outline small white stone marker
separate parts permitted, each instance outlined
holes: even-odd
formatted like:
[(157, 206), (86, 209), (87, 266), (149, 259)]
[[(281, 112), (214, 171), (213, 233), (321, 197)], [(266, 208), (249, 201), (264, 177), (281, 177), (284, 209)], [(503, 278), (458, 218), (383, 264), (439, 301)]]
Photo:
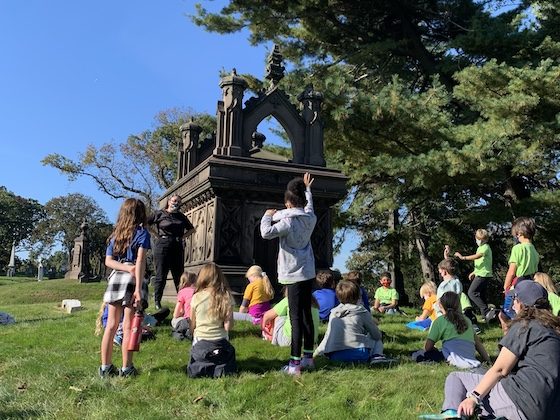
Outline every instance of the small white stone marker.
[(62, 306), (66, 311), (68, 313), (72, 313), (82, 308), (80, 300), (74, 299), (64, 299), (62, 302)]

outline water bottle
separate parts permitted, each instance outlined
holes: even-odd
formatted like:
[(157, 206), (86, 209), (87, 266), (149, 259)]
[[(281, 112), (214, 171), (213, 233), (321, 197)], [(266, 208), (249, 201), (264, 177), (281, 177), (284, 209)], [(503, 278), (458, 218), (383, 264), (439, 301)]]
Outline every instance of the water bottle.
[(143, 311), (137, 310), (135, 313), (131, 323), (131, 327), (129, 340), (128, 345), (128, 351), (139, 351), (140, 347), (140, 344), (142, 336), (142, 325), (144, 317)]

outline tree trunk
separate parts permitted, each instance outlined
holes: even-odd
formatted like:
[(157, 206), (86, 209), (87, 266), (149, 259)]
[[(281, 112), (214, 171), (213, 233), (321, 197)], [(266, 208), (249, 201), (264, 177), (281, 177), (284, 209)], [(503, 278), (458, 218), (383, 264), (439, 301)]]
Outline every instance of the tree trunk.
[(388, 228), (389, 234), (393, 236), (391, 247), (391, 258), (389, 259), (388, 270), (391, 274), (392, 282), (391, 286), (395, 288), (399, 294), (399, 304), (403, 305), (407, 305), (409, 301), (404, 288), (404, 277), (401, 268), (401, 255), (400, 236), (398, 233), (398, 228), (400, 224), (398, 210), (395, 210), (389, 213), (388, 224)]
[(416, 246), (419, 256), (424, 281), (435, 281), (435, 276), (434, 267), (430, 259), (427, 251), (428, 245), (428, 235), (427, 237), (425, 226), (423, 222), (417, 220), (415, 212), (411, 212), (412, 220), (417, 223), (414, 229), (415, 242)]

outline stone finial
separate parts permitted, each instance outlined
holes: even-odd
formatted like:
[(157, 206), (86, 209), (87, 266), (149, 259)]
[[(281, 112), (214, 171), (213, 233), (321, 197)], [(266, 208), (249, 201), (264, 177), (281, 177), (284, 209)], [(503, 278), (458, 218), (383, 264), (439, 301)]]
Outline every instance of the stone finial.
[(278, 46), (279, 45), (275, 45), (273, 50), (267, 59), (267, 62), (265, 78), (270, 80), (270, 89), (274, 88), (280, 81), (284, 77), (284, 73), (285, 67), (282, 65), (283, 57)]

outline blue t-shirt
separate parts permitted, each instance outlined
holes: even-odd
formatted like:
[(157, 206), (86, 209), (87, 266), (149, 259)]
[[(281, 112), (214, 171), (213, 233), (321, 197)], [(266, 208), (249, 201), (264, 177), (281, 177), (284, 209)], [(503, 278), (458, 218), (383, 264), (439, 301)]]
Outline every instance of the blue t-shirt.
[(124, 260), (128, 262), (135, 262), (137, 257), (138, 248), (151, 249), (150, 240), (150, 235), (148, 231), (142, 227), (137, 227), (133, 238), (131, 243), (128, 247), (126, 251), (126, 255), (114, 255), (113, 246), (114, 248), (114, 238), (111, 239), (107, 248), (106, 253), (107, 256), (111, 256), (116, 260)]
[(330, 310), (339, 304), (335, 291), (332, 289), (320, 289), (313, 292), (313, 295), (317, 301), (319, 305), (319, 314), (321, 320), (329, 320)]

